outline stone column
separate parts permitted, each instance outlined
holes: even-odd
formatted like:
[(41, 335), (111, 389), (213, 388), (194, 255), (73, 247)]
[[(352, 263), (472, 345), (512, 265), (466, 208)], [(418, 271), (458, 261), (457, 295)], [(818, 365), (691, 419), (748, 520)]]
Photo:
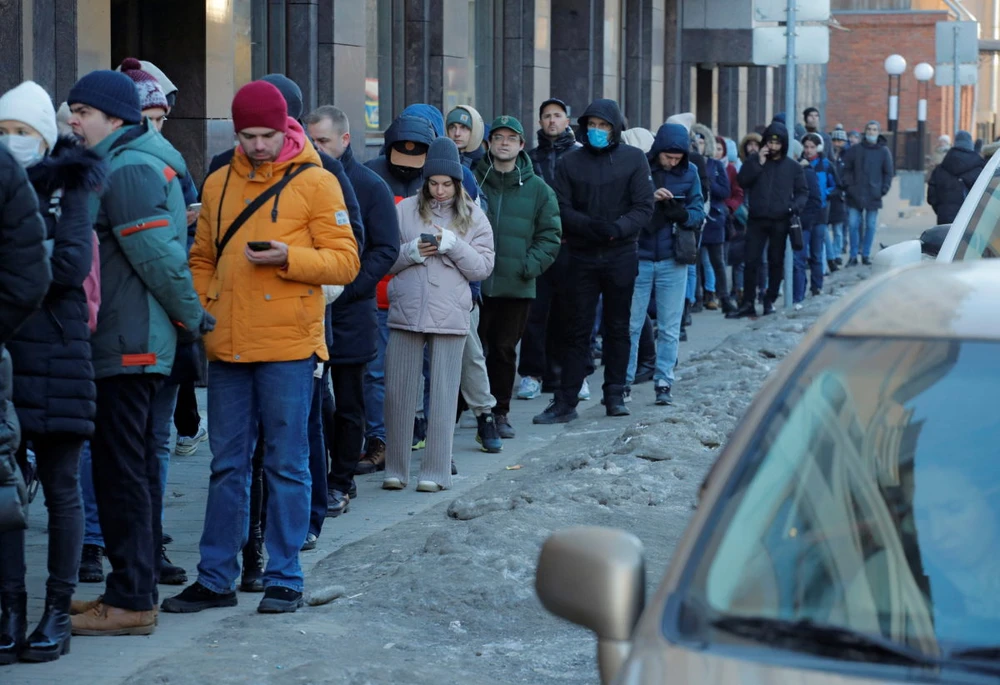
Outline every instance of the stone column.
[(603, 94), (604, 51), (603, 47), (604, 17), (604, 0), (595, 0), (588, 5), (577, 0), (551, 0), (551, 18), (552, 36), (551, 63), (558, 77), (551, 94), (567, 102), (571, 109), (571, 118), (575, 120), (592, 100)]
[(528, 147), (532, 146), (538, 106), (551, 96), (551, 0), (504, 0), (503, 40), (504, 50), (502, 82), (503, 96), (501, 101), (503, 114), (511, 114), (518, 118), (525, 130)]
[(302, 91), (304, 115), (315, 108), (317, 102), (318, 40), (318, 0), (287, 0), (286, 27), (286, 68), (284, 73), (299, 85)]
[(317, 76), (317, 106), (331, 104), (339, 108), (347, 114), (356, 141), (353, 146), (356, 155), (363, 155), (365, 146), (365, 118), (366, 34), (366, 3), (355, 0), (321, 0), (319, 7), (319, 66)]

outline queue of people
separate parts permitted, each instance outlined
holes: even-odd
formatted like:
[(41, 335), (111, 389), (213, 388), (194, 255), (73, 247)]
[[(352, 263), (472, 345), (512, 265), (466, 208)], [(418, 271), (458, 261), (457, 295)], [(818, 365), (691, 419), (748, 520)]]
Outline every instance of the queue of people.
[[(435, 493), (452, 487), (454, 428), (466, 408), (475, 415), (480, 449), (495, 453), (518, 434), (510, 419), (511, 401), (554, 396), (533, 423), (554, 424), (576, 420), (599, 356), (605, 370), (600, 400), (608, 417), (627, 417), (634, 384), (652, 380), (656, 405), (672, 404), (679, 344), (701, 309), (736, 318), (771, 313), (781, 284), (786, 235), (795, 235), (796, 268), (809, 271), (813, 295), (821, 290), (823, 272), (840, 267), (843, 224), (847, 222), (852, 260), (869, 258), (877, 212), (893, 169), (876, 131), (849, 149), (842, 129), (820, 134), (817, 112), (807, 110), (801, 143), (780, 119), (736, 145), (682, 113), (652, 131), (628, 127), (616, 101), (595, 99), (572, 124), (567, 103), (552, 97), (540, 106), (536, 147), (516, 117), (501, 115), (488, 125), (471, 105), (446, 113), (422, 102), (408, 107), (388, 126), (380, 155), (364, 164), (355, 156), (347, 115), (331, 104), (305, 114), (299, 86), (279, 73), (242, 86), (231, 103), (236, 145), (214, 157), (200, 192), (179, 152), (160, 133), (180, 91), (153, 64), (129, 58), (115, 71), (94, 71), (75, 83), (60, 116), (44, 89), (28, 81), (0, 97), (0, 281), (0, 663), (55, 660), (69, 651), (71, 636), (150, 635), (161, 613), (189, 613), (238, 604), (238, 591), (262, 593), (259, 613), (291, 613), (303, 604), (304, 579), (298, 553), (314, 547), (326, 521), (345, 513), (357, 494), (355, 476), (382, 472), (382, 489)], [(162, 496), (171, 457), (190, 455), (207, 439), (213, 457), (195, 581), (167, 558)], [(24, 576), (25, 478), (40, 482), (50, 518), (45, 614), (29, 634)], [(73, 601), (77, 581), (106, 584), (100, 599)], [(207, 426), (200, 421), (194, 386), (207, 384)], [(188, 586), (161, 602), (160, 584)], [(411, 453), (423, 449), (418, 473), (411, 474)], [(171, 455), (170, 424), (178, 433)]]

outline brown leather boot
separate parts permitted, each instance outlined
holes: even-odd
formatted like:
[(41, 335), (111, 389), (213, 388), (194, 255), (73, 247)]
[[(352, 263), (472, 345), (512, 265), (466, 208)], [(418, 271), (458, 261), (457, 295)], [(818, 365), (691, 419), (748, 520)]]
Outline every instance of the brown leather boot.
[(355, 470), (356, 475), (369, 474), (385, 470), (385, 444), (381, 439), (373, 438), (368, 442), (370, 443), (364, 458), (360, 460)]
[(71, 617), (73, 635), (98, 636), (151, 635), (155, 629), (156, 617), (153, 610), (139, 611), (133, 611), (112, 606), (99, 602), (84, 613), (78, 614)]
[[(73, 616), (86, 613), (103, 602), (103, 595), (93, 600), (81, 600), (75, 599), (71, 601), (70, 615)], [(159, 607), (155, 605), (152, 610), (154, 615), (154, 619), (158, 619)]]

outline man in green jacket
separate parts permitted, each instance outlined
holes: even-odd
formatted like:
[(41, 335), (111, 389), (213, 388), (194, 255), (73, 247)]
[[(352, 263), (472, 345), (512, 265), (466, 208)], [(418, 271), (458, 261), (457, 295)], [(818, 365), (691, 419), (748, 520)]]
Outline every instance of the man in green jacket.
[(493, 122), (490, 135), (490, 151), (475, 167), (475, 175), (488, 202), (487, 214), (493, 227), (496, 255), (494, 272), (482, 285), (483, 303), (478, 331), (486, 352), (486, 361), (491, 390), (496, 399), (495, 419), (502, 438), (514, 438), (515, 432), (508, 419), (516, 367), (516, 348), (523, 332), (535, 293), (535, 280), (554, 262), (559, 251), (562, 231), (558, 203), (554, 191), (534, 172), (532, 163), (524, 148), (524, 131), (519, 121), (512, 116), (500, 116)]
[(72, 87), (68, 99), (74, 133), (106, 161), (110, 173), (99, 194), (92, 197), (91, 210), (100, 246), (101, 298), (97, 329), (91, 340), (97, 392), (95, 431), (91, 446), (94, 483), (106, 554), (112, 565), (102, 600), (74, 607), (73, 633), (79, 635), (148, 635), (154, 631), (157, 596), (157, 567), (162, 534), (161, 521), (162, 486), (151, 417), (157, 398), (174, 362), (178, 331), (192, 339), (214, 324), (203, 311), (193, 286), (186, 253), (186, 207), (178, 177), (187, 171), (181, 156), (142, 115), (135, 83), (125, 74), (102, 70), (85, 75)]

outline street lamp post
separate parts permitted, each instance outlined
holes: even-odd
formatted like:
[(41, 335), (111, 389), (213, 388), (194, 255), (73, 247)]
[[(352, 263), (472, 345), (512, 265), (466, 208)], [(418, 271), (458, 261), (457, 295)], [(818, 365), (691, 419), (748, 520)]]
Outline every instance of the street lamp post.
[(906, 70), (906, 61), (901, 55), (893, 54), (886, 58), (884, 62), (884, 67), (889, 77), (888, 129), (892, 136), (892, 143), (891, 154), (894, 166), (896, 161), (897, 142), (896, 138), (899, 110), (899, 96), (901, 84), (901, 76)]
[(917, 86), (918, 92), (917, 129), (917, 156), (921, 171), (926, 168), (924, 157), (925, 140), (926, 134), (927, 102), (929, 91), (929, 81), (934, 77), (934, 67), (928, 63), (922, 62), (914, 67), (914, 75), (918, 82)]

